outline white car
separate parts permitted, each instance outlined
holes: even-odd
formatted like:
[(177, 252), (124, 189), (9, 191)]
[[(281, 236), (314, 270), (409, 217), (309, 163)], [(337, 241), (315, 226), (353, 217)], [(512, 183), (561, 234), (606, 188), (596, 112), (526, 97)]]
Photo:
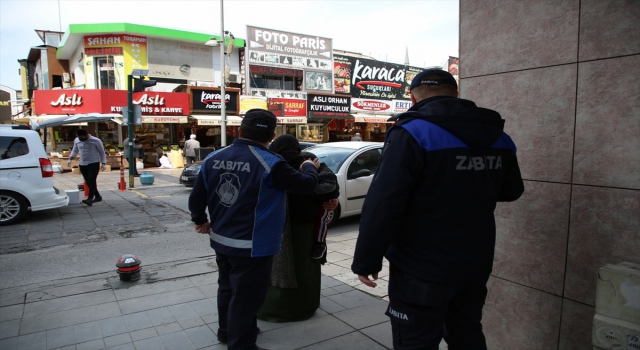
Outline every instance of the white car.
[(52, 165), (46, 154), (39, 135), (36, 131), (21, 126), (11, 125), (0, 125), (0, 225), (8, 225), (22, 220), (28, 212), (29, 208), (33, 211), (37, 211), (56, 208), (68, 205), (69, 199), (65, 192), (61, 192), (52, 185), (53, 170)]
[(348, 141), (350, 142), (334, 142), (322, 144), (305, 149), (304, 152), (310, 152), (317, 156), (320, 162), (324, 163), (336, 174), (340, 188), (339, 205), (334, 212), (331, 222), (335, 222), (336, 219), (360, 214), (362, 209), (363, 203), (374, 175), (378, 168), (382, 152), (383, 142), (377, 142)]

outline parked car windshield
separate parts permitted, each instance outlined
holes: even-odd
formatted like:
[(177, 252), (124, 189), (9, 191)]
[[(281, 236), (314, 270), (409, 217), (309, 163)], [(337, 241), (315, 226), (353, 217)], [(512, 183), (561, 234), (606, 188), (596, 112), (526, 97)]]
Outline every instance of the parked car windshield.
[(305, 149), (305, 151), (310, 152), (314, 154), (318, 157), (319, 161), (326, 164), (334, 173), (338, 173), (338, 171), (341, 166), (350, 155), (357, 150), (346, 148), (333, 147), (323, 146), (316, 146), (309, 148)]

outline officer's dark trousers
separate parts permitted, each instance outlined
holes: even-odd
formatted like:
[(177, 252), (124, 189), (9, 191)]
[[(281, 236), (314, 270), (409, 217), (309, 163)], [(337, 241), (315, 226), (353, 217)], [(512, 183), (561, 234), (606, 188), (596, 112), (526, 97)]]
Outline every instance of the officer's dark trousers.
[(257, 327), (257, 314), (265, 299), (269, 283), (273, 257), (251, 258), (232, 257), (217, 253), (216, 260), (219, 269), (217, 301), (219, 318), (218, 338), (227, 338), (227, 345), (229, 350), (251, 350), (256, 349)]
[(441, 285), (425, 282), (402, 274), (400, 270), (392, 266), (390, 270), (389, 291), (390, 304), (386, 313), (391, 321), (394, 350), (437, 350), (440, 342), (444, 336), (450, 350), (487, 349), (481, 323), (482, 310), (487, 293), (486, 284), (488, 277), (473, 282), (462, 283), (458, 285)]
[(100, 162), (92, 163), (85, 165), (79, 165), (79, 168), (85, 182), (86, 182), (89, 189), (88, 195), (88, 199), (92, 200), (96, 197), (101, 197), (98, 191), (97, 186), (97, 177), (100, 170)]

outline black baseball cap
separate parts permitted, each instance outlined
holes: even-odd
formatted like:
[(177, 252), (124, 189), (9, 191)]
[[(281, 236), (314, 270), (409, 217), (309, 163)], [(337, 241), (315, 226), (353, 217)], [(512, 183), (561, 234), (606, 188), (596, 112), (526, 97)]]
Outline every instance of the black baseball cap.
[(421, 72), (414, 77), (410, 86), (410, 90), (412, 90), (416, 87), (420, 85), (442, 85), (446, 84), (451, 85), (457, 88), (457, 83), (454, 77), (448, 72), (443, 70), (437, 69), (429, 69)]
[(274, 130), (276, 126), (277, 119), (275, 115), (271, 112), (263, 109), (252, 109), (247, 111), (241, 123), (243, 125), (257, 127), (269, 130)]

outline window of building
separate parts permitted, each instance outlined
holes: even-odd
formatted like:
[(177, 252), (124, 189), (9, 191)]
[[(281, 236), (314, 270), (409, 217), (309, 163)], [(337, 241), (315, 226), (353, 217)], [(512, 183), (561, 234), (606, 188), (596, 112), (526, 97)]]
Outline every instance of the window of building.
[(114, 60), (112, 56), (107, 56), (105, 57), (96, 57), (95, 60), (96, 73), (97, 89), (116, 89), (116, 84), (115, 71)]
[(296, 90), (300, 91), (300, 89), (295, 82), (295, 78), (288, 76), (272, 76), (260, 74), (251, 74), (251, 79), (250, 86), (253, 88), (270, 89), (283, 90), (296, 91)]

